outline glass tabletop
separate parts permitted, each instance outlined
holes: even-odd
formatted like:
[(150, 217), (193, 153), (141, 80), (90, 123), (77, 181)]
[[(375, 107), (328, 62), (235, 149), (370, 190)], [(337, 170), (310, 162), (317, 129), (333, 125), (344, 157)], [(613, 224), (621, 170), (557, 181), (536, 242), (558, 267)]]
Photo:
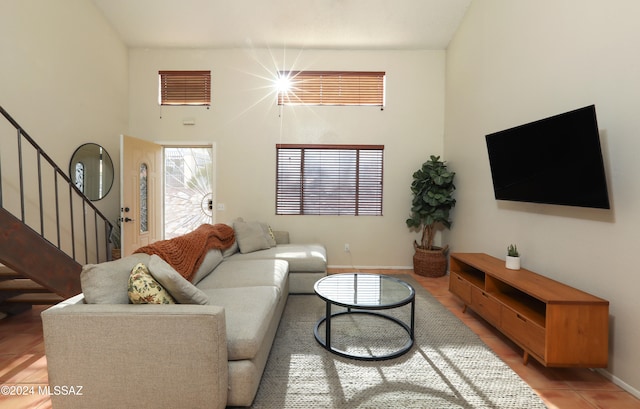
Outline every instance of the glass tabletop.
[(329, 275), (316, 282), (314, 289), (317, 295), (326, 301), (342, 306), (356, 308), (381, 309), (404, 305), (411, 301), (415, 297), (415, 292), (411, 285), (393, 277), (383, 275), (362, 273), (345, 273)]

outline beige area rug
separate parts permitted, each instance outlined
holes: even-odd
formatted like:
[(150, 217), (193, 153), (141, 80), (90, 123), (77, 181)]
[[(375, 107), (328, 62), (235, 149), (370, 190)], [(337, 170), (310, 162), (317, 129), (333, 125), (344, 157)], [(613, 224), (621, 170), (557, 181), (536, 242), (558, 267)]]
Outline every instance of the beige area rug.
[[(405, 355), (390, 360), (373, 362), (342, 358), (323, 349), (314, 338), (313, 332), (316, 322), (325, 314), (325, 303), (314, 295), (290, 295), (255, 401), (252, 408), (305, 408), (422, 408), (469, 408), (522, 409), (545, 408), (544, 404), (535, 392), (502, 361), (467, 327), (436, 300), (411, 277), (402, 275), (397, 277), (413, 285), (416, 291), (415, 345)], [(407, 339), (407, 333), (391, 321), (359, 314), (354, 316), (342, 316), (332, 321), (332, 340), (343, 350), (358, 353), (369, 351), (379, 354), (403, 346)], [(392, 314), (409, 322), (410, 306), (395, 309)]]

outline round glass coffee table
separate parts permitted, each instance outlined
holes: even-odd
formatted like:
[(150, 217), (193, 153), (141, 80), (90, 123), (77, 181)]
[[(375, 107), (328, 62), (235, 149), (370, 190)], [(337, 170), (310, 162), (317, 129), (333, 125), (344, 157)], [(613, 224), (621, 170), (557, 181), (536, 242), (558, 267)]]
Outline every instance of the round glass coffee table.
[[(398, 357), (410, 350), (414, 343), (415, 303), (415, 291), (412, 286), (405, 282), (393, 277), (375, 274), (355, 273), (332, 274), (317, 281), (314, 287), (315, 293), (326, 302), (326, 315), (315, 325), (314, 334), (319, 344), (329, 351), (340, 356), (362, 360), (384, 360)], [(392, 325), (396, 325), (408, 333), (408, 340), (405, 345), (390, 353), (378, 354), (356, 354), (341, 350), (333, 346), (331, 337), (332, 327), (331, 322), (333, 318), (344, 315), (352, 315), (354, 319), (362, 314), (381, 318), (392, 322)], [(398, 318), (378, 311), (394, 309), (408, 304), (412, 304), (409, 324)], [(339, 312), (332, 313), (332, 305), (347, 308)], [(324, 339), (322, 338), (320, 328), (324, 322)]]

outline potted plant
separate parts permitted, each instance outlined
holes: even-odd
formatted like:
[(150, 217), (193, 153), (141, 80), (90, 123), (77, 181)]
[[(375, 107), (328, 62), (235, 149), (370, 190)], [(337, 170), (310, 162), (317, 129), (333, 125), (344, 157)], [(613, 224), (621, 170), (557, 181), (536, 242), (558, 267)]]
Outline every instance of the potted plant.
[(410, 229), (421, 230), (422, 235), (420, 243), (414, 241), (415, 254), (413, 259), (415, 272), (423, 276), (438, 277), (445, 274), (447, 262), (446, 253), (448, 246), (443, 248), (434, 246), (433, 243), (438, 227), (450, 228), (452, 222), (449, 217), (450, 211), (455, 205), (456, 201), (452, 196), (455, 189), (453, 182), (455, 173), (448, 170), (445, 162), (441, 161), (439, 156), (430, 155), (430, 160), (422, 164), (421, 168), (413, 173), (413, 181), (411, 185), (411, 191), (413, 195), (411, 211), (411, 216), (406, 220), (406, 224)]
[(520, 268), (520, 259), (518, 250), (516, 245), (510, 244), (507, 249), (506, 264), (506, 269), (519, 270)]

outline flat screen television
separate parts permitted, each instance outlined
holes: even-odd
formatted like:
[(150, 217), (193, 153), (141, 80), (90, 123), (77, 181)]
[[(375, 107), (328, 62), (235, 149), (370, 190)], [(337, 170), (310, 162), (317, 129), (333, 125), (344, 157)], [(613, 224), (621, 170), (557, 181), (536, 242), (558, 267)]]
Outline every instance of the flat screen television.
[(601, 149), (595, 106), (592, 105), (508, 129), (486, 135), (486, 141), (495, 196), (496, 200), (518, 201), (606, 209), (610, 208), (606, 178)]

